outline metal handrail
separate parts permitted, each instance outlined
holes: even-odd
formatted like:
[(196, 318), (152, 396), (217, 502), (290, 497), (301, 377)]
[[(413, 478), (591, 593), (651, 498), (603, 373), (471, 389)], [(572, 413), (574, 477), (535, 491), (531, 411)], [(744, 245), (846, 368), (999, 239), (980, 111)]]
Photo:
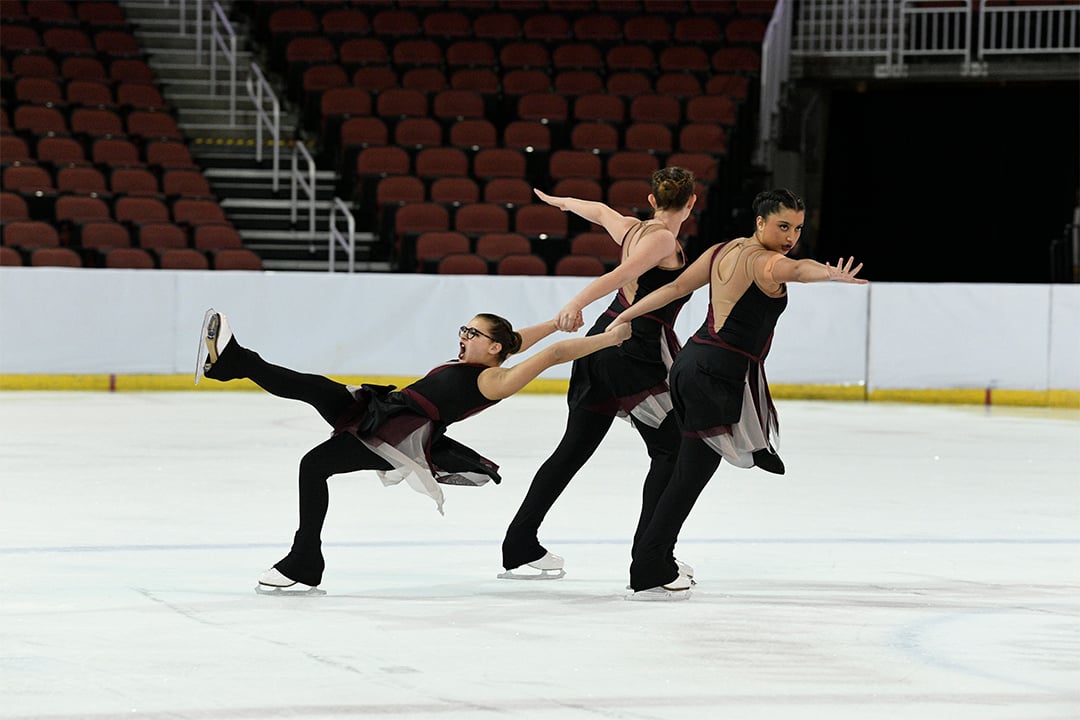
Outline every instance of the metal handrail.
[[(217, 52), (220, 47), (229, 64), (229, 126), (236, 126), (236, 85), (237, 63), (237, 37), (233, 28), (220, 4), (215, 0), (212, 7), (211, 18), (210, 84), (210, 92), (212, 96), (217, 94)], [(228, 35), (228, 42), (221, 34), (218, 29), (219, 20), (224, 27)]]
[[(248, 94), (253, 103), (256, 117), (256, 161), (261, 163), (263, 152), (263, 125), (267, 126), (273, 146), (272, 177), (272, 186), (275, 193), (279, 190), (279, 150), (281, 138), (280, 104), (272, 87), (257, 64), (252, 62), (246, 84)], [(268, 114), (263, 103), (267, 98), (272, 102), (272, 109)]]
[[(202, 65), (204, 61), (203, 56), (203, 0), (196, 0), (196, 16), (195, 23), (196, 45), (196, 65)], [(187, 35), (186, 0), (178, 0), (179, 11), (178, 34), (182, 36)], [(167, 8), (169, 4), (169, 0), (164, 0), (164, 4)]]
[(797, 31), (792, 39), (791, 54), (798, 56), (825, 57), (877, 57), (889, 64), (892, 56), (894, 0), (803, 0), (799, 4)]
[(798, 16), (791, 46), (791, 55), (803, 57), (856, 57), (879, 58), (882, 62), (877, 71), (889, 75), (904, 75), (906, 59), (914, 56), (960, 55), (962, 72), (983, 73), (987, 55), (1024, 55), (1080, 53), (1080, 5), (1005, 5), (1003, 0), (963, 0), (963, 4), (947, 6), (926, 0), (802, 0), (798, 4)]
[[(314, 239), (316, 218), (315, 213), (316, 191), (316, 165), (312, 156), (302, 141), (297, 140), (293, 148), (291, 166), (291, 188), (290, 193), (291, 207), (290, 220), (295, 227), (298, 216), (298, 186), (303, 188), (306, 192), (309, 218), (309, 232), (312, 237), (312, 251), (314, 247)], [(307, 162), (306, 177), (298, 169), (298, 158), (302, 154)]]
[(762, 167), (770, 167), (772, 151), (775, 144), (776, 123), (780, 110), (781, 97), (785, 86), (789, 78), (792, 25), (792, 14), (789, 0), (778, 0), (764, 37), (761, 54), (761, 81), (757, 146), (755, 152), (755, 164)]
[[(352, 274), (355, 270), (355, 245), (356, 223), (354, 215), (340, 198), (334, 197), (330, 211), (329, 220), (329, 249), (328, 272), (335, 273), (335, 257), (338, 244), (346, 250), (348, 261), (348, 272)], [(339, 209), (345, 216), (347, 223), (347, 235), (342, 235), (336, 224), (336, 216)]]
[(961, 67), (965, 72), (971, 70), (971, 55), (974, 19), (971, 0), (962, 0), (962, 5), (939, 6), (937, 2), (929, 2), (925, 0), (900, 0), (900, 21), (901, 37), (897, 49), (897, 66), (903, 68), (906, 58), (917, 56), (921, 57), (957, 55), (962, 56)]
[(987, 0), (981, 9), (979, 21), (979, 43), (977, 54), (980, 62), (988, 55), (1042, 54), (1049, 53), (1080, 53), (1080, 5), (1020, 7), (993, 5)]

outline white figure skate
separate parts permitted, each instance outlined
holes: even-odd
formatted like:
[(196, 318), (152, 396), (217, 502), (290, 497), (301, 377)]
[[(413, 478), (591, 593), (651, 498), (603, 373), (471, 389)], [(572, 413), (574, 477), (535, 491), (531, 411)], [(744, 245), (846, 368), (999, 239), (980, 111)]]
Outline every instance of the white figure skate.
[(282, 574), (274, 567), (261, 574), (255, 589), (257, 593), (269, 595), (297, 595), (320, 596), (327, 594), (316, 586), (308, 586), (290, 579)]
[[(692, 586), (697, 584), (694, 578), (694, 571), (693, 567), (675, 558), (675, 561), (680, 575), (684, 575), (689, 579), (691, 587)], [(632, 586), (628, 584), (625, 589), (631, 591), (633, 590)]]
[(690, 599), (692, 579), (680, 572), (677, 578), (668, 584), (626, 594), (626, 600), (641, 601), (674, 601)]
[(689, 578), (691, 585), (697, 585), (696, 581), (694, 578), (695, 573), (693, 567), (677, 559), (675, 559), (676, 564), (681, 575), (684, 575)]
[(198, 385), (205, 372), (216, 362), (221, 352), (232, 338), (232, 334), (225, 316), (210, 307), (206, 312), (202, 323), (197, 351), (195, 374), (195, 384)]
[[(548, 551), (542, 558), (522, 566), (500, 573), (497, 577), (501, 579), (532, 580), (550, 580), (559, 579), (565, 576), (564, 565), (564, 559)], [(538, 572), (527, 572), (530, 568)]]

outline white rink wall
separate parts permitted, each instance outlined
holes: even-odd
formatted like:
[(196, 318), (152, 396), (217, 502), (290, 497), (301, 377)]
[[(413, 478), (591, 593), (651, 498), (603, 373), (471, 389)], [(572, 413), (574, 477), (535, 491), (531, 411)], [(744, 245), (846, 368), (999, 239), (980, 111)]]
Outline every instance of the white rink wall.
[[(52, 268), (0, 268), (0, 374), (183, 374), (194, 368), (198, 327), (207, 306), (227, 312), (239, 340), (273, 362), (320, 374), (360, 376), (418, 376), (457, 353), (456, 328), (478, 312), (496, 312), (520, 327), (552, 317), (590, 278), (426, 275), (99, 270)], [(831, 284), (791, 285), (789, 307), (780, 320), (766, 369), (771, 383), (866, 386), (870, 389), (998, 388), (1036, 391), (1080, 389), (1080, 285), (933, 284), (873, 283), (867, 286)], [(697, 291), (680, 316), (677, 331), (684, 340), (705, 318), (706, 291)], [(586, 308), (589, 323), (608, 305), (605, 299)], [(570, 366), (550, 369), (545, 378), (567, 379)]]

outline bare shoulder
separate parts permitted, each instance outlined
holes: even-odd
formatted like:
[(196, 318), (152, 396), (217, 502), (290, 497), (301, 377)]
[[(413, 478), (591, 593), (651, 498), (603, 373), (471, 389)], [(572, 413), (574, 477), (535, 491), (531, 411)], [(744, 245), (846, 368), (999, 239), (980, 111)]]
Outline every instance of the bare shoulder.
[(477, 387), (482, 395), (489, 400), (495, 401), (503, 399), (508, 396), (505, 392), (504, 387), (507, 377), (508, 369), (501, 366), (497, 366), (487, 368), (480, 373), (477, 378)]
[[(627, 236), (632, 228), (641, 222), (638, 218), (619, 214), (619, 219), (606, 228), (608, 233), (616, 244), (621, 246), (627, 238)], [(618, 214), (613, 208), (612, 212)]]

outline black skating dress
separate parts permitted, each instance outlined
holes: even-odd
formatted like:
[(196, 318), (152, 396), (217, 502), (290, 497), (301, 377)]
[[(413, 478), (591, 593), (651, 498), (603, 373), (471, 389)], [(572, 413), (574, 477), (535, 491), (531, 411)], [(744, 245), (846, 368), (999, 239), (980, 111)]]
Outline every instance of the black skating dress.
[[(635, 419), (653, 428), (659, 427), (673, 407), (667, 380), (670, 368), (681, 347), (673, 327), (679, 312), (689, 297), (683, 297), (631, 322), (632, 336), (620, 345), (603, 349), (573, 362), (568, 393), (568, 402), (571, 410), (582, 409), (601, 414)], [(673, 269), (655, 267), (638, 276), (634, 302), (674, 280), (684, 270), (681, 266)], [(633, 304), (622, 287), (586, 335), (591, 336), (604, 332), (614, 319)], [(642, 222), (631, 228), (623, 239), (624, 255), (631, 240), (661, 227)], [(677, 251), (684, 266), (685, 262), (681, 245)]]
[(471, 416), (499, 402), (485, 398), (479, 391), (477, 379), (488, 366), (454, 361), (434, 368), (423, 378), (398, 391), (391, 386), (349, 386), (356, 401), (335, 425), (334, 434), (346, 432), (354, 435), (366, 446), (393, 466), (392, 470), (376, 472), (385, 486), (406, 481), (414, 490), (432, 496), (442, 514), (444, 497), (440, 484), (482, 485), (491, 480), (499, 484), (498, 465), (445, 435), (446, 426)]
[[(674, 407), (684, 436), (702, 439), (726, 460), (739, 468), (755, 466), (754, 452), (767, 450), (775, 455), (779, 446), (779, 424), (764, 372), (764, 362), (769, 350), (776, 322), (788, 303), (786, 289), (782, 283), (772, 296), (761, 289), (752, 269), (754, 260), (767, 250), (756, 243), (737, 240), (717, 246), (714, 252), (710, 272), (710, 305), (705, 323), (689, 340), (671, 369), (671, 384)], [(723, 282), (718, 281), (718, 272), (725, 273)]]

